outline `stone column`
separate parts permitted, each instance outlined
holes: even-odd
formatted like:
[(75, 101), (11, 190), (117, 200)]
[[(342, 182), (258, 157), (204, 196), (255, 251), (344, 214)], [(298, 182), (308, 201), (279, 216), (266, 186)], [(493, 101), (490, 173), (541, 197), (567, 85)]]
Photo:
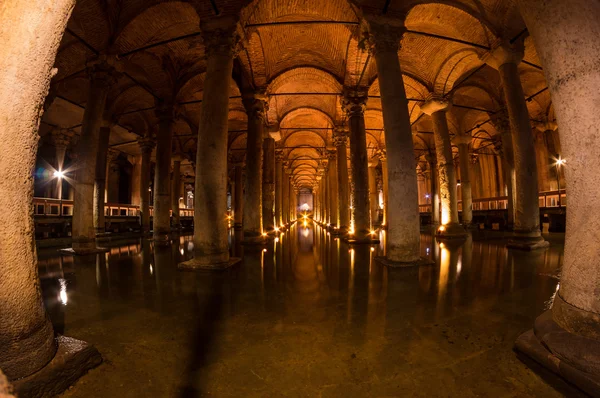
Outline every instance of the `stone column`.
[(243, 166), (241, 162), (239, 163), (235, 163), (234, 168), (234, 229), (237, 230), (241, 230), (243, 221), (243, 196), (244, 198), (243, 189)]
[(350, 133), (350, 143), (352, 178), (354, 185), (353, 197), (354, 201), (353, 211), (354, 217), (354, 235), (352, 240), (358, 242), (371, 240), (370, 231), (370, 207), (368, 183), (368, 158), (366, 144), (366, 134), (364, 116), (364, 112), (368, 95), (366, 89), (359, 90), (345, 89), (342, 105), (347, 115)]
[(388, 197), (388, 181), (389, 181), (386, 151), (381, 149), (377, 153), (377, 155), (381, 164), (382, 172), (383, 201), (383, 215), (382, 226), (387, 227)]
[(115, 62), (113, 58), (102, 57), (88, 67), (91, 83), (83, 119), (81, 137), (75, 151), (78, 157), (74, 181), (74, 199), (72, 225), (72, 247), (71, 251), (77, 254), (89, 254), (97, 251), (95, 239), (94, 216), (94, 188), (96, 176), (96, 165), (99, 143), (99, 135), (108, 92), (115, 79)]
[(331, 225), (331, 229), (335, 231), (339, 228), (339, 214), (338, 191), (338, 187), (337, 152), (333, 150), (328, 151), (329, 166), (327, 180), (329, 193), (330, 192), (334, 194), (329, 195), (329, 203), (330, 215), (329, 222)]
[(248, 124), (246, 158), (246, 179), (244, 197), (244, 204), (245, 210), (243, 215), (244, 241), (249, 242), (257, 242), (261, 240), (263, 231), (262, 206), (262, 164), (263, 152), (264, 122), (267, 100), (264, 95), (254, 93), (243, 98), (243, 102), (248, 116)]
[(150, 212), (149, 208), (150, 204), (150, 185), (151, 163), (151, 154), (155, 145), (153, 140), (147, 136), (138, 140), (141, 151), (140, 199), (140, 211), (142, 234), (149, 234), (150, 230)]
[(420, 258), (420, 223), (418, 207), (418, 186), (408, 105), (398, 55), (400, 39), (405, 30), (404, 26), (394, 26), (371, 19), (368, 23), (366, 32), (371, 51), (376, 61), (380, 88), (384, 123), (385, 144), (387, 153), (388, 183), (388, 193), (387, 218), (386, 222), (388, 226), (386, 255), (388, 262), (397, 264), (417, 262)]
[(107, 202), (110, 203), (119, 203), (119, 195), (120, 173), (120, 166), (118, 162), (118, 158), (121, 152), (112, 149), (108, 149), (107, 157), (104, 163), (107, 168), (108, 173), (106, 178)]
[[(57, 171), (62, 172), (64, 171), (64, 162), (66, 154), (66, 151), (72, 140), (73, 136), (73, 132), (67, 129), (58, 129), (52, 131), (52, 141), (55, 147), (56, 151), (56, 163), (55, 167)], [(59, 200), (63, 198), (63, 192), (64, 178), (56, 178), (56, 187), (57, 189), (56, 196)]]
[(284, 224), (283, 219), (282, 211), (283, 199), (283, 191), (282, 187), (283, 183), (283, 163), (284, 157), (283, 150), (277, 150), (275, 154), (276, 165), (275, 166), (276, 171), (275, 192), (275, 227), (280, 228)]
[(105, 201), (107, 161), (109, 146), (110, 131), (111, 127), (105, 123), (99, 130), (99, 140), (98, 151), (96, 161), (94, 192), (93, 201), (94, 210), (93, 217), (96, 235), (105, 233)]
[(466, 232), (463, 227), (459, 224), (458, 209), (457, 182), (452, 151), (450, 138), (446, 115), (450, 105), (448, 101), (432, 95), (426, 102), (421, 105), (421, 109), (425, 114), (430, 115), (433, 121), (434, 137), (436, 149), (439, 187), (440, 191), (441, 207), (441, 225), (437, 230), (436, 234), (442, 238), (451, 238), (466, 237)]
[(283, 179), (282, 183), (283, 191), (282, 196), (283, 196), (282, 200), (283, 202), (282, 207), (283, 217), (283, 221), (286, 226), (290, 224), (290, 215), (289, 211), (290, 205), (290, 193), (289, 178), (289, 174), (288, 163), (284, 161), (284, 173), (282, 179)]
[(339, 234), (347, 234), (350, 223), (349, 194), (349, 176), (347, 160), (347, 152), (348, 132), (347, 128), (341, 127), (337, 127), (334, 131), (334, 141), (337, 152), (337, 179), (338, 197), (339, 219)]
[(512, 132), (516, 190), (515, 215), (514, 236), (507, 246), (511, 248), (530, 250), (547, 247), (548, 243), (541, 237), (540, 222), (538, 179), (534, 140), (525, 98), (519, 75), (518, 66), (524, 55), (524, 50), (522, 40), (514, 44), (503, 42), (496, 43), (493, 50), (484, 57), (483, 61), (499, 71), (501, 79)]
[(454, 138), (459, 150), (459, 163), (461, 179), (462, 207), (462, 224), (465, 226), (471, 225), (473, 219), (472, 212), (472, 191), (469, 172), (470, 157), (469, 152), (469, 145), (471, 142), (471, 136), (467, 135), (458, 135)]
[(377, 186), (377, 172), (376, 167), (378, 166), (378, 162), (373, 160), (368, 163), (369, 169), (368, 168), (369, 182), (370, 211), (371, 219), (371, 228), (374, 229), (379, 225), (378, 212), (379, 204)]
[(501, 136), (501, 141), (496, 143), (495, 148), (497, 152), (502, 158), (502, 164), (508, 199), (507, 208), (508, 214), (507, 229), (512, 231), (514, 227), (515, 211), (515, 186), (516, 188), (512, 136), (509, 119), (506, 111), (500, 111), (490, 116), (492, 123)]
[[(32, 211), (33, 187), (32, 171), (35, 167), (37, 146), (39, 140), (38, 131), (44, 99), (48, 91), (56, 54), (65, 28), (75, 2), (71, 0), (42, 1), (34, 0), (25, 2), (12, 0), (2, 2), (0, 17), (0, 36), (2, 40), (2, 49), (0, 53), (0, 141), (3, 145), (0, 160), (0, 270), (0, 367), (10, 381), (28, 376), (38, 371), (54, 358), (58, 345), (63, 345), (64, 338), (55, 339), (51, 322), (46, 313), (40, 292)], [(92, 204), (90, 188), (89, 235), (93, 240)], [(81, 374), (62, 376), (59, 362), (57, 372), (70, 384)], [(81, 348), (70, 347), (72, 355), (87, 348), (85, 343), (77, 342)], [(46, 380), (45, 382), (60, 390), (56, 383), (64, 384), (64, 380)], [(88, 371), (90, 363), (86, 361), (80, 372)]]
[(171, 201), (171, 185), (170, 181), (172, 142), (172, 129), (174, 118), (174, 104), (167, 102), (162, 102), (157, 105), (156, 114), (159, 120), (159, 126), (156, 139), (157, 143), (155, 172), (154, 187), (153, 228), (153, 238), (156, 244), (168, 244), (170, 241), (171, 225), (170, 221)]
[(330, 218), (329, 195), (328, 172), (329, 168), (328, 166), (328, 162), (326, 159), (322, 161), (322, 169), (323, 179), (322, 177), (323, 185), (323, 216), (324, 220), (323, 222), (328, 228), (330, 225)]
[(172, 183), (171, 200), (172, 222), (172, 228), (180, 231), (181, 227), (179, 205), (179, 200), (181, 193), (181, 155), (178, 154), (173, 156), (173, 166)]
[(274, 215), (275, 193), (275, 140), (271, 137), (267, 135), (263, 141), (263, 161), (262, 198), (263, 226), (263, 232), (269, 233), (274, 230)]
[[(238, 261), (229, 258), (227, 216), (227, 150), (228, 136), (229, 90), (233, 67), (233, 61), (236, 54), (240, 37), (237, 32), (237, 22), (225, 16), (208, 19), (201, 23), (207, 59), (207, 66), (204, 87), (204, 98), (200, 118), (196, 164), (194, 231), (194, 259), (179, 264), (179, 268), (190, 269), (204, 268), (213, 269), (224, 269)], [(244, 215), (252, 211), (246, 211)]]
[[(542, 315), (535, 322), (534, 329), (519, 338), (516, 346), (553, 371), (560, 374), (590, 394), (596, 396), (600, 390), (600, 367), (597, 360), (600, 356), (600, 260), (598, 250), (600, 235), (600, 216), (598, 206), (600, 191), (598, 171), (600, 167), (600, 115), (597, 110), (600, 99), (600, 71), (597, 66), (600, 53), (597, 39), (600, 35), (600, 3), (583, 0), (564, 1), (560, 0), (519, 0), (520, 9), (534, 42), (546, 76), (558, 124), (563, 157), (566, 161), (565, 173), (569, 192), (565, 249), (559, 289), (555, 296), (552, 311)], [(518, 169), (520, 157), (515, 152), (515, 161)]]
[(437, 160), (435, 153), (430, 153), (426, 155), (426, 160), (428, 164), (430, 176), (431, 183), (430, 190), (431, 188), (430, 198), (432, 206), (432, 224), (437, 228), (440, 224), (440, 208), (439, 191), (438, 187), (439, 183), (438, 175)]

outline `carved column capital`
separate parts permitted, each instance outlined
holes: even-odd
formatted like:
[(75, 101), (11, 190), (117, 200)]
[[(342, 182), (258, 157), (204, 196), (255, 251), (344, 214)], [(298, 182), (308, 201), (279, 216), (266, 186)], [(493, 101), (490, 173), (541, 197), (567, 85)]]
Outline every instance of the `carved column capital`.
[(477, 164), (479, 161), (479, 154), (475, 153), (470, 153), (470, 158), (471, 164)]
[(378, 149), (376, 155), (378, 157), (381, 162), (385, 162), (387, 159), (387, 154), (386, 149)]
[(453, 140), (456, 145), (468, 145), (471, 143), (472, 139), (472, 138), (470, 135), (466, 134), (458, 134), (454, 136)]
[(86, 62), (86, 72), (88, 76), (93, 83), (108, 87), (115, 83), (119, 77), (122, 70), (122, 64), (113, 56), (102, 54), (92, 59), (91, 59)]
[(328, 150), (326, 154), (326, 155), (330, 162), (331, 161), (336, 161), (337, 157), (337, 151), (333, 150)]
[(265, 121), (265, 114), (268, 109), (268, 102), (269, 98), (262, 89), (261, 91), (242, 95), (242, 102), (243, 104), (249, 119), (254, 118), (252, 119), (258, 118)]
[(364, 87), (356, 89), (354, 88), (346, 87), (343, 91), (343, 96), (341, 101), (342, 109), (347, 113), (348, 117), (357, 116), (363, 116), (366, 108), (366, 104), (368, 99), (368, 89)]
[(430, 116), (436, 112), (445, 111), (449, 111), (451, 107), (451, 101), (435, 94), (430, 94), (426, 99), (420, 106), (421, 111), (426, 114)]
[(276, 149), (275, 152), (275, 158), (277, 162), (282, 162), (283, 164), (283, 161), (285, 158), (284, 150), (282, 149)]
[(120, 153), (118, 150), (113, 149), (109, 148), (107, 152), (107, 162), (109, 165), (110, 170), (114, 171), (118, 171), (119, 170), (118, 157)]
[(214, 55), (228, 56), (234, 58), (236, 57), (240, 49), (240, 45), (242, 37), (238, 28), (238, 24), (236, 20), (228, 16), (207, 19), (201, 23), (202, 36), (207, 57)]
[(348, 141), (349, 133), (348, 128), (344, 126), (336, 126), (333, 132), (333, 140), (336, 147), (339, 146), (346, 146)]
[(556, 131), (558, 128), (558, 124), (554, 121), (547, 121), (545, 122), (535, 122), (534, 127), (539, 131), (543, 133)]
[(138, 145), (139, 145), (142, 152), (143, 153), (151, 153), (155, 146), (155, 144), (154, 140), (150, 137), (143, 137), (138, 139)]
[(496, 129), (499, 133), (504, 134), (510, 132), (510, 120), (508, 114), (506, 110), (501, 110), (497, 112), (489, 114), (491, 123)]
[(155, 113), (156, 116), (159, 120), (159, 122), (171, 122), (175, 119), (177, 112), (176, 107), (172, 101), (166, 100), (156, 100)]
[(51, 135), (52, 142), (57, 149), (65, 149), (71, 144), (75, 134), (72, 130), (60, 128), (58, 129), (52, 130)]
[(524, 43), (522, 40), (518, 40), (514, 43), (511, 44), (508, 40), (499, 39), (492, 47), (490, 51), (482, 56), (481, 60), (491, 67), (497, 70), (503, 65), (511, 63), (517, 65), (523, 60), (524, 54)]
[(395, 21), (379, 19), (375, 17), (369, 17), (362, 22), (362, 32), (363, 38), (360, 44), (362, 48), (366, 49), (376, 56), (377, 53), (392, 52), (397, 53), (400, 48), (400, 42), (407, 29), (403, 24), (399, 24)]

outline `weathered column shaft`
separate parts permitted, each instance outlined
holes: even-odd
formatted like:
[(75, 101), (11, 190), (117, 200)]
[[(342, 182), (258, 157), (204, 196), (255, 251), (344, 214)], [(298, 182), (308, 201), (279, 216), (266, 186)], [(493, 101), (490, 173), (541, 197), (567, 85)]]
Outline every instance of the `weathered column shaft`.
[(337, 154), (337, 187), (338, 197), (339, 219), (339, 227), (341, 233), (346, 233), (350, 225), (349, 192), (349, 177), (347, 159), (347, 146), (348, 134), (345, 129), (338, 129), (335, 133), (335, 142)]
[(268, 137), (263, 140), (263, 169), (262, 192), (263, 229), (265, 233), (274, 230), (274, 215), (275, 193), (275, 139)]
[(159, 128), (157, 134), (157, 142), (154, 189), (153, 224), (153, 239), (157, 242), (165, 243), (169, 241), (171, 229), (170, 221), (171, 199), (171, 188), (170, 177), (171, 165), (172, 129), (174, 113), (172, 104), (165, 103), (158, 106), (157, 111), (157, 115), (159, 119)]
[(120, 169), (118, 161), (118, 157), (119, 153), (117, 150), (110, 149), (108, 154), (107, 165), (108, 174), (106, 179), (107, 189), (107, 199), (108, 203), (119, 203), (119, 196), (120, 174)]
[(382, 150), (379, 154), (379, 158), (381, 163), (382, 169), (382, 176), (383, 198), (384, 207), (383, 210), (383, 216), (382, 225), (387, 226), (388, 222), (388, 215), (387, 217), (389, 201), (388, 196), (388, 183), (389, 179), (386, 153)]
[(234, 229), (242, 229), (243, 215), (243, 169), (241, 164), (236, 164), (234, 167), (234, 180), (235, 178), (234, 187)]
[(379, 205), (377, 186), (377, 174), (376, 167), (377, 165), (373, 163), (369, 163), (369, 167), (368, 171), (369, 177), (369, 185), (370, 205), (371, 227), (374, 228), (379, 224), (378, 213)]
[(95, 180), (93, 201), (94, 207), (93, 219), (96, 234), (101, 234), (105, 232), (105, 199), (106, 179), (107, 159), (110, 134), (110, 127), (104, 126), (99, 129), (99, 143), (96, 163)]
[[(42, 1), (36, 0), (26, 2), (9, 0), (2, 3), (0, 17), (2, 44), (0, 55), (0, 142), (4, 143), (0, 161), (0, 249), (0, 355), (0, 367), (9, 379), (16, 379), (27, 376), (39, 370), (53, 358), (56, 349), (52, 324), (46, 314), (40, 291), (34, 233), (34, 226), (32, 206), (34, 182), (31, 171), (35, 168), (38, 139), (38, 128), (41, 116), (40, 110), (48, 91), (56, 53), (75, 2), (71, 0)], [(90, 220), (91, 234), (93, 234), (93, 224)]]
[(181, 192), (181, 159), (176, 159), (173, 163), (173, 176), (171, 198), (172, 220), (173, 228), (177, 229), (181, 228), (180, 216), (179, 205), (179, 200)]
[(434, 153), (427, 155), (427, 160), (429, 168), (430, 178), (430, 191), (431, 189), (430, 197), (432, 208), (432, 224), (437, 227), (440, 223), (440, 211), (439, 188), (438, 190), (439, 183), (437, 163), (437, 159)]
[(500, 146), (497, 149), (502, 158), (502, 164), (508, 199), (507, 207), (508, 215), (508, 229), (514, 229), (515, 209), (515, 204), (516, 200), (515, 195), (515, 186), (516, 188), (512, 135), (508, 115), (504, 111), (491, 115), (492, 122), (496, 129), (500, 132), (501, 140)]
[(154, 147), (154, 143), (150, 138), (146, 137), (138, 141), (141, 151), (140, 186), (140, 206), (141, 226), (143, 234), (148, 234), (150, 231), (150, 213), (149, 209), (150, 203), (150, 193), (151, 161), (151, 154)]
[(334, 151), (330, 151), (328, 155), (329, 159), (328, 166), (329, 164), (328, 177), (327, 179), (329, 191), (335, 193), (329, 196), (329, 207), (331, 211), (330, 218), (330, 223), (333, 228), (339, 228), (339, 215), (338, 190), (338, 186), (337, 153)]
[(280, 227), (284, 224), (283, 221), (282, 209), (283, 191), (282, 187), (283, 183), (283, 154), (281, 150), (276, 153), (276, 158), (275, 171), (276, 175), (275, 188), (275, 226)]
[(388, 186), (387, 222), (388, 227), (387, 240), (387, 260), (401, 262), (411, 262), (420, 259), (420, 223), (418, 207), (418, 187), (412, 137), (411, 125), (406, 95), (398, 56), (399, 42), (405, 28), (373, 23), (369, 27), (371, 50), (376, 60), (384, 122), (385, 145), (387, 154)]
[[(468, 142), (461, 141), (458, 145), (459, 153), (459, 163), (461, 178), (462, 206), (462, 224), (467, 225), (472, 223), (472, 191), (469, 173), (470, 156), (469, 155)], [(470, 137), (468, 137), (469, 141)]]
[(94, 221), (93, 215), (94, 188), (99, 140), (99, 132), (109, 89), (113, 79), (114, 67), (104, 60), (101, 60), (90, 68), (91, 85), (83, 117), (81, 137), (76, 149), (76, 153), (78, 158), (74, 181), (74, 198), (72, 224), (72, 249), (77, 252), (83, 252), (96, 249)]
[(290, 221), (289, 206), (290, 208), (290, 197), (289, 176), (286, 168), (283, 173), (282, 182), (282, 186), (283, 190), (282, 195), (282, 204), (283, 222), (286, 226)]

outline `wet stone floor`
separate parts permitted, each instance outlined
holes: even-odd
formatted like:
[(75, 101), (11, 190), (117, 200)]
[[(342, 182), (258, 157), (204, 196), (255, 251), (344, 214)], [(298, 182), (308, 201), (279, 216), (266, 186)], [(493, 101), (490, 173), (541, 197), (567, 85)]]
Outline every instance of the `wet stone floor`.
[(61, 256), (54, 250), (39, 251), (39, 266), (44, 299), (57, 332), (93, 343), (101, 353), (105, 362), (82, 378), (63, 395), (69, 397), (413, 397), (544, 397), (579, 396), (578, 392), (560, 379), (535, 366), (527, 367), (512, 350), (514, 339), (533, 325), (533, 320), (549, 306), (556, 291), (563, 252), (563, 236), (550, 236), (551, 249), (532, 253), (508, 251), (500, 234), (479, 232), (462, 244), (438, 244), (427, 231), (422, 234), (422, 254), (435, 261), (435, 265), (406, 269), (388, 269), (373, 260), (383, 248), (366, 245), (350, 247), (310, 222), (293, 227), (264, 249), (243, 248), (231, 233), (232, 254), (243, 257), (243, 261), (226, 272), (179, 272), (176, 263), (192, 258), (192, 236), (182, 236), (169, 247), (156, 247), (145, 239), (112, 245), (108, 254), (81, 257)]

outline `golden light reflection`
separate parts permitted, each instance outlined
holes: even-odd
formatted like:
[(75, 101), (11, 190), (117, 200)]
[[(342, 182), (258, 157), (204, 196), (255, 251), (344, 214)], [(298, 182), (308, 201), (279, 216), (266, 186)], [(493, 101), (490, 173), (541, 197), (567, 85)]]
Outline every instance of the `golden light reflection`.
[(59, 279), (60, 289), (59, 296), (59, 300), (62, 304), (66, 306), (68, 301), (67, 288), (67, 282), (65, 279), (61, 278)]

